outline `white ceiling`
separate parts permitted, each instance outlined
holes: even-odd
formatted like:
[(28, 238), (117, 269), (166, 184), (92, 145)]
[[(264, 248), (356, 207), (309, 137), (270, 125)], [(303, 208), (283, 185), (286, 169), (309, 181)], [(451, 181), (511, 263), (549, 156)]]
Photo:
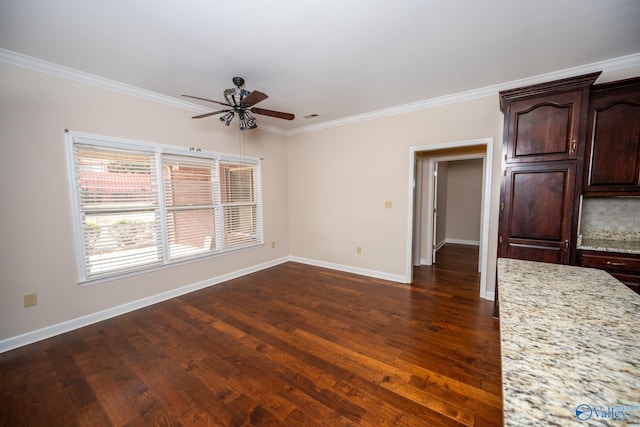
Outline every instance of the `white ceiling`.
[[(0, 0), (0, 48), (5, 49), (175, 98), (184, 93), (222, 101), (222, 90), (232, 86), (231, 77), (244, 76), (248, 90), (259, 90), (270, 95), (259, 107), (294, 113), (297, 118), (292, 122), (259, 116), (257, 123), (287, 131), (396, 107), (639, 53), (640, 49), (640, 0), (306, 0), (178, 0)], [(320, 114), (316, 119), (302, 118), (311, 113)], [(217, 105), (201, 103), (213, 111)]]

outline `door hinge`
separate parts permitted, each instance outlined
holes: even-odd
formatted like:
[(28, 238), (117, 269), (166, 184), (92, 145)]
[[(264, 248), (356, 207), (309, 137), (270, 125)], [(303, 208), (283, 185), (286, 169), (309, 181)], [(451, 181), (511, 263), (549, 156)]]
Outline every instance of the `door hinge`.
[(499, 239), (499, 243), (502, 244), (503, 242), (503, 238), (500, 234)]
[(509, 104), (507, 107), (507, 113), (510, 113), (510, 108), (511, 108)]
[(507, 154), (504, 154), (504, 161), (507, 161)]
[(503, 172), (503, 176), (506, 176), (507, 173), (506, 168)]
[(501, 211), (504, 211), (504, 206), (505, 208), (504, 202), (502, 202), (500, 207)]

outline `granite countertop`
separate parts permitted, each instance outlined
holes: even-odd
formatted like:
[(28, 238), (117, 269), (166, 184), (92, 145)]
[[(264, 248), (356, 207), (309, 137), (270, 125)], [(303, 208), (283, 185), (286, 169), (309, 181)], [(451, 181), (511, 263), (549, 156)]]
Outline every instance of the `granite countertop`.
[(577, 249), (610, 252), (640, 254), (640, 233), (636, 232), (623, 232), (595, 231), (591, 230), (579, 236), (578, 240)]
[[(498, 270), (503, 389), (505, 426), (578, 425), (640, 425), (640, 296), (605, 272), (597, 269), (510, 259), (498, 259)], [(582, 423), (575, 414), (583, 418), (592, 415), (588, 422)], [(626, 412), (625, 419), (619, 418)]]
[(592, 238), (583, 238), (580, 245), (577, 246), (577, 249), (609, 252), (640, 254), (640, 241), (631, 241), (611, 240)]

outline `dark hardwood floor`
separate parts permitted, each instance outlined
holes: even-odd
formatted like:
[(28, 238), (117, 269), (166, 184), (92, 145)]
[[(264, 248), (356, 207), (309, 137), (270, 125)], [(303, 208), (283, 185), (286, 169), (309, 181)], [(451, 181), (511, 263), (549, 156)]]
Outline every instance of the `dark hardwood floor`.
[(477, 248), (449, 244), (438, 252), (438, 263), (432, 267), (416, 267), (412, 286), (293, 263), (288, 263), (174, 299), (24, 347), (0, 354), (0, 426), (246, 426), (250, 425), (315, 426), (397, 426), (502, 426), (499, 330), (497, 321), (491, 318), (493, 303), (478, 298)]

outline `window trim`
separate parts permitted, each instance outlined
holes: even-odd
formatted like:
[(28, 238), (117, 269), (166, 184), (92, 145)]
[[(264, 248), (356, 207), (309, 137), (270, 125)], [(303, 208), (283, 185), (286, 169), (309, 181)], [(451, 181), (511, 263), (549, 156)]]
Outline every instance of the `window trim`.
[[(262, 159), (256, 157), (224, 153), (155, 143), (65, 130), (65, 144), (72, 219), (75, 251), (78, 273), (77, 281), (79, 285), (86, 286), (163, 269), (179, 265), (200, 261), (204, 259), (222, 256), (264, 246), (264, 233), (262, 187)], [(85, 259), (86, 246), (83, 237), (82, 211), (80, 204), (75, 152), (76, 143), (112, 149), (134, 150), (154, 152), (157, 171), (156, 176), (158, 192), (158, 203), (160, 235), (159, 248), (163, 251), (163, 256), (159, 263), (99, 274), (90, 274)], [(219, 175), (220, 164), (225, 162), (246, 164), (254, 168), (254, 172), (258, 179), (254, 189), (257, 209), (256, 220), (256, 241), (228, 248), (223, 246), (220, 250), (170, 261), (167, 220), (167, 211), (164, 198), (163, 154), (212, 159)], [(218, 196), (218, 208), (220, 212), (220, 221), (224, 223), (223, 204)], [(215, 191), (220, 195), (222, 190), (219, 179)]]

